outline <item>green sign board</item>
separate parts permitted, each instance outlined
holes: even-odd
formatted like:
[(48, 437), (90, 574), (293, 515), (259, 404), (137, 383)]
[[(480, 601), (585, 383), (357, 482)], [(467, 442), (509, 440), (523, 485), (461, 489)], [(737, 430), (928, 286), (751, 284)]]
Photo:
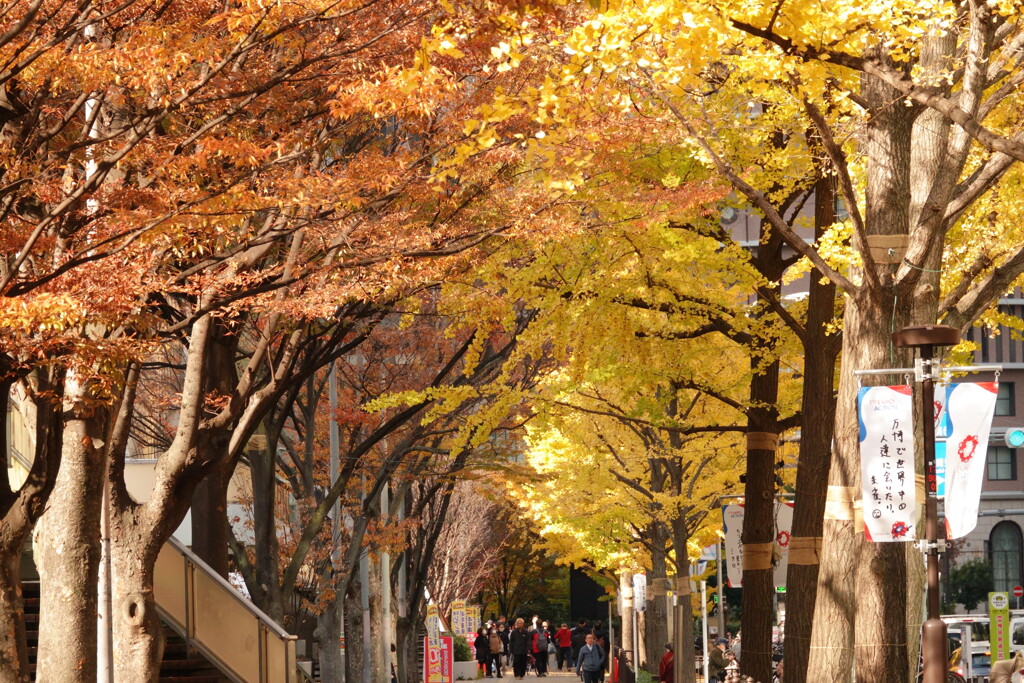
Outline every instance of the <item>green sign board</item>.
[(990, 622), (990, 639), (991, 659), (993, 663), (1000, 660), (1010, 659), (1010, 621), (1009, 594), (1005, 592), (989, 592), (988, 606)]

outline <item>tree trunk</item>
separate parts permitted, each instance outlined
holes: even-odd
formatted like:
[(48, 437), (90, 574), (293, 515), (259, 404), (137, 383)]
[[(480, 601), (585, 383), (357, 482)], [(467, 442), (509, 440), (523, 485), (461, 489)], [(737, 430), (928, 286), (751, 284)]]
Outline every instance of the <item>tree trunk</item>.
[[(801, 408), (801, 430), (792, 533), (786, 584), (797, 589), (787, 592), (785, 635), (785, 676), (789, 683), (806, 683), (811, 634), (817, 590), (818, 566), (835, 416), (834, 375), (840, 337), (826, 334), (826, 327), (835, 316), (835, 287), (832, 283), (823, 284), (820, 277), (811, 276), (810, 280), (807, 319), (804, 341), (804, 366)], [(818, 179), (815, 190), (815, 228), (816, 240), (835, 220), (835, 179), (824, 174)]]
[(367, 587), (369, 591), (369, 615), (368, 624), (364, 624), (364, 634), (370, 634), (370, 638), (365, 638), (364, 647), (370, 662), (370, 681), (387, 681), (384, 653), (381, 644), (383, 629), (383, 612), (381, 574), (381, 564), (379, 558), (375, 558), (371, 555), (368, 560), (369, 568), (369, 579)]
[(349, 582), (348, 589), (344, 598), (345, 671), (345, 682), (354, 683), (362, 680), (363, 664), (363, 622), (364, 616), (361, 603), (361, 578), (358, 572), (354, 572), (354, 576)]
[(399, 683), (418, 683), (423, 678), (419, 669), (418, 654), (418, 642), (416, 624), (415, 620), (401, 615), (396, 621), (396, 653)]
[(250, 458), (250, 468), (253, 496), (253, 527), (255, 543), (255, 591), (252, 596), (257, 605), (278, 623), (283, 623), (284, 611), (278, 563), (279, 559), (279, 550), (277, 537), (276, 504), (275, 454), (272, 449), (276, 448), (277, 440), (268, 433), (266, 448), (252, 454)]
[[(222, 577), (227, 578), (229, 570), (228, 553), (228, 537), (227, 501), (228, 489), (234, 467), (221, 453), (219, 461), (197, 485), (192, 496), (191, 515), (192, 551)], [(226, 449), (227, 439), (217, 440)], [(216, 454), (210, 454), (212, 458), (216, 458)]]
[[(779, 431), (777, 410), (779, 367), (778, 360), (765, 361), (775, 353), (768, 342), (758, 342), (752, 350), (751, 365), (753, 372), (750, 388), (751, 407), (748, 411), (747, 458), (744, 489), (745, 507), (742, 535), (744, 561), (742, 630), (743, 636), (743, 672), (756, 680), (765, 681), (771, 680), (771, 633), (774, 599), (772, 547), (776, 539), (774, 512), (775, 498), (775, 462)], [(778, 283), (782, 276), (781, 239), (763, 221), (762, 228), (763, 239), (755, 260), (758, 269), (770, 283)], [(759, 289), (759, 295), (778, 298), (779, 288), (777, 284), (768, 284)]]
[(0, 622), (0, 683), (26, 683), (32, 679), (29, 673), (29, 664), (20, 571), (21, 549), (28, 532), (0, 540)]
[(37, 680), (65, 682), (95, 680), (97, 669), (97, 588), (100, 555), (100, 510), (104, 477), (97, 475), (104, 471), (104, 452), (100, 445), (105, 437), (107, 420), (103, 409), (91, 406), (88, 413), (77, 401), (85, 394), (72, 396), (68, 388), (72, 411), (64, 426), (62, 462), (48, 508), (40, 520), (36, 537), (35, 556), (41, 579), (40, 622), (46, 626), (40, 629), (37, 664)]
[[(63, 376), (38, 370), (31, 375), (37, 399), (31, 404), (34, 420), (24, 413), (27, 425), (35, 434), (34, 460), (27, 478), (18, 491), (12, 490), (8, 477), (9, 473), (7, 430), (11, 414), (8, 410), (13, 381), (0, 382), (0, 457), (4, 460), (0, 474), (2, 481), (0, 532), (0, 683), (31, 681), (20, 570), (20, 564), (24, 546), (34, 524), (44, 510), (55, 483), (63, 444)], [(0, 372), (9, 378), (10, 367), (3, 363), (0, 353)]]
[[(228, 576), (227, 501), (228, 489), (236, 462), (228, 458), (227, 453), (235, 423), (207, 430), (206, 437), (198, 445), (197, 462), (215, 463), (195, 487), (192, 493), (192, 516), (191, 523), (193, 552), (224, 578)], [(235, 363), (239, 337), (221, 323), (212, 323), (207, 353), (204, 358), (206, 390), (228, 397), (236, 390), (238, 379)]]
[(356, 679), (346, 678), (340, 649), (341, 623), (337, 601), (331, 601), (317, 617), (317, 625), (313, 635), (317, 645), (322, 683), (339, 683)]
[(153, 573), (156, 557), (145, 541), (150, 534), (143, 535), (112, 518), (111, 529), (111, 582), (113, 601), (111, 613), (114, 644), (114, 672), (116, 681), (134, 681), (155, 683), (159, 678), (164, 646), (164, 635), (161, 621), (157, 612), (153, 591)]
[[(669, 616), (668, 603), (666, 597), (656, 597), (647, 602), (647, 610), (645, 624), (646, 659), (649, 671), (656, 672), (665, 644), (669, 642), (668, 635), (668, 622)], [(668, 533), (663, 523), (656, 522), (650, 526), (651, 550), (651, 577), (656, 578), (665, 578), (667, 574), (667, 565), (665, 550), (668, 540)]]
[(632, 574), (627, 571), (619, 571), (619, 593), (622, 597), (621, 602), (621, 647), (629, 653), (629, 658), (635, 669), (639, 658), (636, 648), (636, 642), (633, 625), (633, 609)]
[[(695, 670), (691, 663), (695, 661), (696, 652), (693, 639), (691, 636), (694, 622), (694, 617), (690, 593), (679, 594), (679, 578), (683, 579), (683, 584), (689, 591), (688, 565), (683, 562), (682, 569), (677, 564), (676, 579), (677, 614), (674, 628), (679, 630), (675, 637), (675, 683), (696, 683)], [(672, 540), (677, 558), (685, 558), (689, 534), (685, 518), (680, 516), (672, 521)]]

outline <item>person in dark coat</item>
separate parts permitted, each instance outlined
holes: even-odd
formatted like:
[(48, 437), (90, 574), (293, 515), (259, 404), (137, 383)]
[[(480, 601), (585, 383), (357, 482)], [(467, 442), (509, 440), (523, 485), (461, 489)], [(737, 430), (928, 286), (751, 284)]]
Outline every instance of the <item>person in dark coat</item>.
[(486, 676), (490, 676), (492, 667), (497, 678), (502, 678), (503, 661), (502, 661), (505, 644), (500, 637), (496, 628), (492, 627), (489, 631), (488, 638), (489, 643), (490, 661)]
[(586, 635), (590, 633), (586, 620), (581, 618), (576, 626), (571, 630), (571, 654), (570, 667), (575, 669), (579, 651), (585, 644)]
[(488, 674), (488, 666), (490, 659), (490, 651), (489, 638), (485, 629), (482, 627), (478, 629), (477, 635), (473, 644), (475, 652), (475, 657), (478, 664), (478, 671)]
[(528, 658), (532, 645), (532, 635), (526, 631), (525, 622), (522, 618), (516, 619), (515, 626), (509, 636), (509, 648), (512, 658), (514, 677), (519, 680), (525, 677), (528, 662)]

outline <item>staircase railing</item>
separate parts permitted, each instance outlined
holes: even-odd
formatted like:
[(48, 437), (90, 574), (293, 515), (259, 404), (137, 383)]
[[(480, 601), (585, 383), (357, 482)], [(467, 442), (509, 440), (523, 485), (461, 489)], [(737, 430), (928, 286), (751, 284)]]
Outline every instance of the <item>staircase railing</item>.
[(172, 538), (162, 549), (156, 564), (154, 579), (154, 591), (158, 610), (163, 618), (192, 646), (239, 683), (297, 683), (296, 636), (289, 634), (264, 613), (245, 599), (224, 579), (180, 542)]

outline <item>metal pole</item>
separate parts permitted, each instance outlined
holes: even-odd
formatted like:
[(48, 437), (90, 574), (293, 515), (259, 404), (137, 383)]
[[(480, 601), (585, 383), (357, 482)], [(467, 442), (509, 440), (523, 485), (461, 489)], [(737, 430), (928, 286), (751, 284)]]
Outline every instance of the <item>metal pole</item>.
[(720, 540), (716, 545), (717, 582), (718, 598), (718, 612), (717, 616), (718, 634), (719, 638), (724, 637), (725, 631), (725, 616), (724, 612), (725, 608), (724, 588), (723, 567), (723, 550), (724, 540)]
[(944, 683), (947, 677), (946, 670), (948, 661), (946, 624), (940, 619), (939, 574), (939, 556), (937, 486), (935, 455), (933, 360), (933, 345), (925, 344), (919, 348), (925, 370), (921, 384), (923, 433), (926, 481), (925, 525), (927, 561), (927, 618), (922, 628), (923, 683)]
[(922, 627), (922, 648), (923, 670), (922, 683), (946, 683), (948, 659), (946, 624), (940, 619), (939, 579), (939, 556), (940, 546), (938, 516), (934, 421), (934, 378), (936, 374), (933, 359), (934, 346), (956, 345), (960, 338), (959, 330), (948, 326), (936, 325), (907, 326), (892, 336), (896, 347), (916, 347), (920, 349), (920, 362), (915, 367), (916, 380), (921, 383), (923, 452), (925, 463), (925, 534), (924, 549), (927, 555), (927, 618)]

